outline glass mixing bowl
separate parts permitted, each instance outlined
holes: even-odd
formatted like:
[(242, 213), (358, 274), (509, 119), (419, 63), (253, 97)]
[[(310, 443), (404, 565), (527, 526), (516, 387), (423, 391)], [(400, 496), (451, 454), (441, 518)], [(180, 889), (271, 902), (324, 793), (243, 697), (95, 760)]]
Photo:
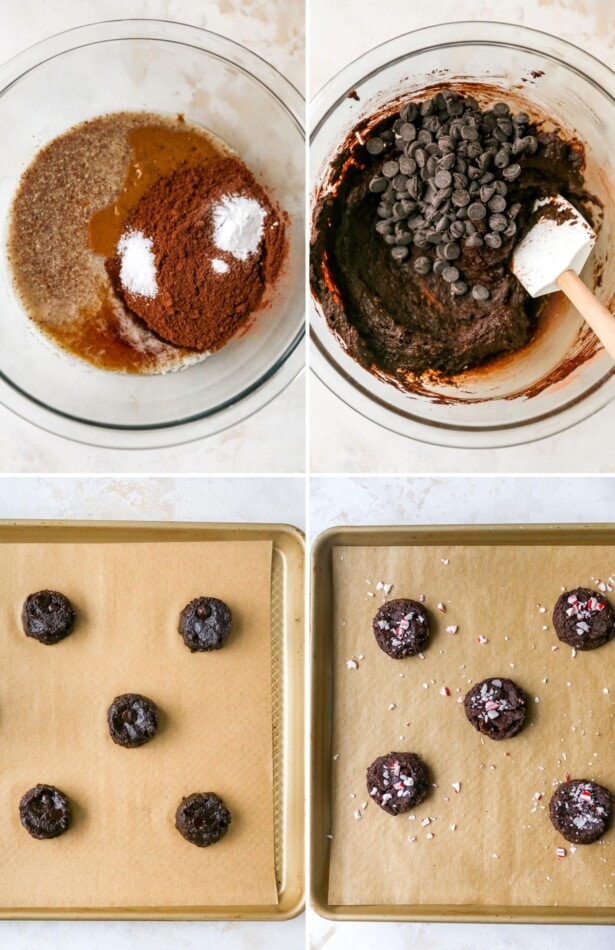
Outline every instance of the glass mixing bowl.
[[(335, 76), (314, 99), (311, 110), (311, 178), (315, 196), (325, 186), (330, 162), (358, 121), (391, 107), (400, 98), (419, 94), (434, 84), (479, 82), (493, 87), (493, 101), (502, 98), (531, 113), (548, 116), (568, 134), (576, 136), (586, 145), (586, 189), (603, 202), (603, 220), (598, 242), (583, 276), (602, 302), (615, 309), (615, 255), (607, 253), (615, 233), (615, 74), (603, 64), (571, 44), (541, 32), (507, 24), (484, 22), (459, 22), (422, 29), (390, 40), (360, 57)], [(313, 307), (311, 323), (311, 367), (324, 384), (350, 406), (382, 426), (424, 442), (461, 448), (506, 446), (532, 441), (560, 431), (597, 411), (615, 394), (615, 377), (612, 362), (571, 305), (558, 294), (551, 298), (534, 340), (518, 354), (504, 358), (479, 371), (464, 374), (454, 385), (424, 382), (420, 393), (407, 393), (367, 371), (346, 354), (340, 342), (329, 329), (317, 303)]]
[[(163, 21), (125, 20), (88, 25), (54, 36), (30, 48), (0, 67), (0, 214), (4, 229), (0, 262), (0, 401), (18, 414), (52, 432), (92, 444), (113, 447), (158, 447), (201, 438), (246, 418), (282, 391), (304, 366), (305, 283), (304, 278), (304, 161), (303, 99), (294, 87), (263, 59), (224, 37), (190, 26)], [(21, 175), (42, 146), (77, 123), (101, 114), (123, 110), (142, 110), (174, 116), (181, 111), (188, 120), (209, 129), (234, 149), (290, 216), (290, 250), (287, 265), (275, 289), (273, 303), (258, 315), (250, 329), (201, 363), (163, 376), (116, 375), (71, 358), (36, 334), (13, 287), (6, 251), (8, 212)]]

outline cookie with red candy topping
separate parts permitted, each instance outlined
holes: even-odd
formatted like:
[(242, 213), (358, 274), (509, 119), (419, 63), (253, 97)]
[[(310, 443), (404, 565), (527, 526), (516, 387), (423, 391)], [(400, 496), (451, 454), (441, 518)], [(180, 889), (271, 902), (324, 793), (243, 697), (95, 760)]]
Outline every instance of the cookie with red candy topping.
[(553, 615), (553, 623), (556, 634), (561, 641), (578, 650), (590, 650), (601, 646), (611, 639), (615, 631), (615, 616), (611, 605), (603, 595), (589, 588), (580, 587), (561, 594), (555, 605)]
[(484, 679), (472, 687), (464, 697), (464, 710), (469, 721), (480, 733), (494, 740), (508, 739), (519, 733), (525, 724), (527, 712), (527, 702), (525, 692), (513, 681), (504, 677)]
[(430, 632), (427, 614), (423, 605), (413, 600), (400, 598), (386, 602), (382, 605), (374, 617), (373, 624), (374, 635), (379, 646), (390, 657), (398, 659), (416, 655), (424, 650), (429, 638)]
[(409, 811), (423, 802), (427, 796), (430, 786), (428, 771), (424, 763), (417, 754), (405, 752), (392, 752), (387, 755), (377, 757), (367, 770), (366, 777), (367, 788), (371, 799), (390, 815), (397, 815)]
[(612, 796), (607, 788), (589, 780), (583, 779), (565, 781), (554, 791), (549, 804), (549, 813), (551, 821), (556, 830), (567, 840), (576, 844), (591, 844), (600, 838), (608, 829), (610, 823), (612, 807)]

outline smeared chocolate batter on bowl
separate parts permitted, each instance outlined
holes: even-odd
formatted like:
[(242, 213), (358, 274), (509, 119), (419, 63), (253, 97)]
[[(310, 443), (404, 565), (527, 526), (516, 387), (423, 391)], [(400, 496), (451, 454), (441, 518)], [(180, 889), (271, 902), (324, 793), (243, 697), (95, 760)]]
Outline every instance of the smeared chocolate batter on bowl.
[(327, 190), (323, 189), (315, 208), (311, 248), (311, 284), (328, 324), (352, 357), (370, 371), (390, 376), (403, 388), (412, 388), (412, 380), (429, 371), (447, 379), (483, 364), (495, 356), (521, 349), (532, 337), (543, 301), (531, 299), (509, 269), (514, 247), (531, 223), (536, 198), (560, 193), (588, 216), (583, 203), (591, 200), (583, 185), (584, 150), (580, 142), (567, 140), (557, 130), (545, 131), (525, 113), (516, 113), (503, 102), (482, 106), (473, 96), (445, 88), (429, 98), (406, 101), (400, 109), (374, 121), (373, 117), (356, 127), (332, 163)]

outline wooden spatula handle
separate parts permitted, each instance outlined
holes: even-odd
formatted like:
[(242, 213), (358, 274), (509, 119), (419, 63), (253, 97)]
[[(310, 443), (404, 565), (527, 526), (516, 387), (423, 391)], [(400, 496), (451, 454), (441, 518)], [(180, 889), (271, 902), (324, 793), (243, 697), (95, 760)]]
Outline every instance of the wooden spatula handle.
[(612, 359), (615, 360), (615, 315), (611, 314), (605, 306), (601, 304), (592, 292), (573, 271), (567, 270), (560, 275), (556, 282), (559, 287), (583, 317), (603, 344)]

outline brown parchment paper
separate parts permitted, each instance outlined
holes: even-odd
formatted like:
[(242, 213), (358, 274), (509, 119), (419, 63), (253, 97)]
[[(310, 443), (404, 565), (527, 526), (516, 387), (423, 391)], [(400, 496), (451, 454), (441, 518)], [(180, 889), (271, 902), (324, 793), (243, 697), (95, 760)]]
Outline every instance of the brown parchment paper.
[[(606, 581), (615, 569), (615, 552), (609, 547), (337, 547), (332, 550), (334, 594), (332, 815), (329, 896), (331, 904), (389, 904), (613, 906), (615, 833), (612, 828), (600, 842), (574, 850), (552, 829), (547, 806), (555, 785), (569, 776), (596, 779), (615, 792), (615, 756), (613, 751), (615, 642), (576, 656), (554, 636), (551, 621), (552, 608), (563, 587), (592, 586), (592, 576)], [(390, 816), (369, 800), (364, 770), (375, 757), (392, 751), (414, 751), (424, 759), (438, 788), (409, 816)], [(524, 731), (509, 741), (485, 739), (470, 725), (458, 700), (473, 683), (489, 676), (508, 676), (528, 691), (530, 715)], [(378, 581), (393, 584), (389, 598), (425, 594), (433, 635), (424, 656), (393, 661), (378, 648), (371, 629), (372, 618), (384, 596), (375, 590)], [(566, 858), (556, 858), (556, 847), (565, 846)], [(447, 625), (459, 625), (455, 636), (446, 632)], [(359, 669), (348, 669), (347, 660), (355, 658)], [(443, 686), (450, 688), (450, 698), (439, 694)], [(459, 795), (451, 786), (461, 782)]]
[[(277, 902), (274, 861), (272, 762), (270, 600), (272, 542), (236, 542), (85, 544), (0, 544), (0, 906), (5, 907), (183, 907), (232, 904), (269, 904)], [(218, 596), (231, 606), (235, 623), (230, 639), (221, 651), (191, 654), (177, 632), (178, 614), (189, 600), (203, 594)], [(59, 589), (71, 599), (79, 615), (75, 631), (58, 645), (46, 646), (24, 636), (20, 621), (21, 606), (28, 593), (44, 588)], [(183, 795), (212, 790), (222, 797), (233, 815), (230, 831), (217, 845), (202, 849), (187, 843), (174, 828), (174, 813)], [(22, 793), (39, 782), (55, 784), (68, 795), (73, 806), (73, 827), (57, 839), (36, 841), (20, 826), (18, 804)], [(106, 722), (107, 708), (117, 693), (140, 692), (157, 702), (162, 715), (158, 735), (144, 747), (127, 750), (111, 742)]]

